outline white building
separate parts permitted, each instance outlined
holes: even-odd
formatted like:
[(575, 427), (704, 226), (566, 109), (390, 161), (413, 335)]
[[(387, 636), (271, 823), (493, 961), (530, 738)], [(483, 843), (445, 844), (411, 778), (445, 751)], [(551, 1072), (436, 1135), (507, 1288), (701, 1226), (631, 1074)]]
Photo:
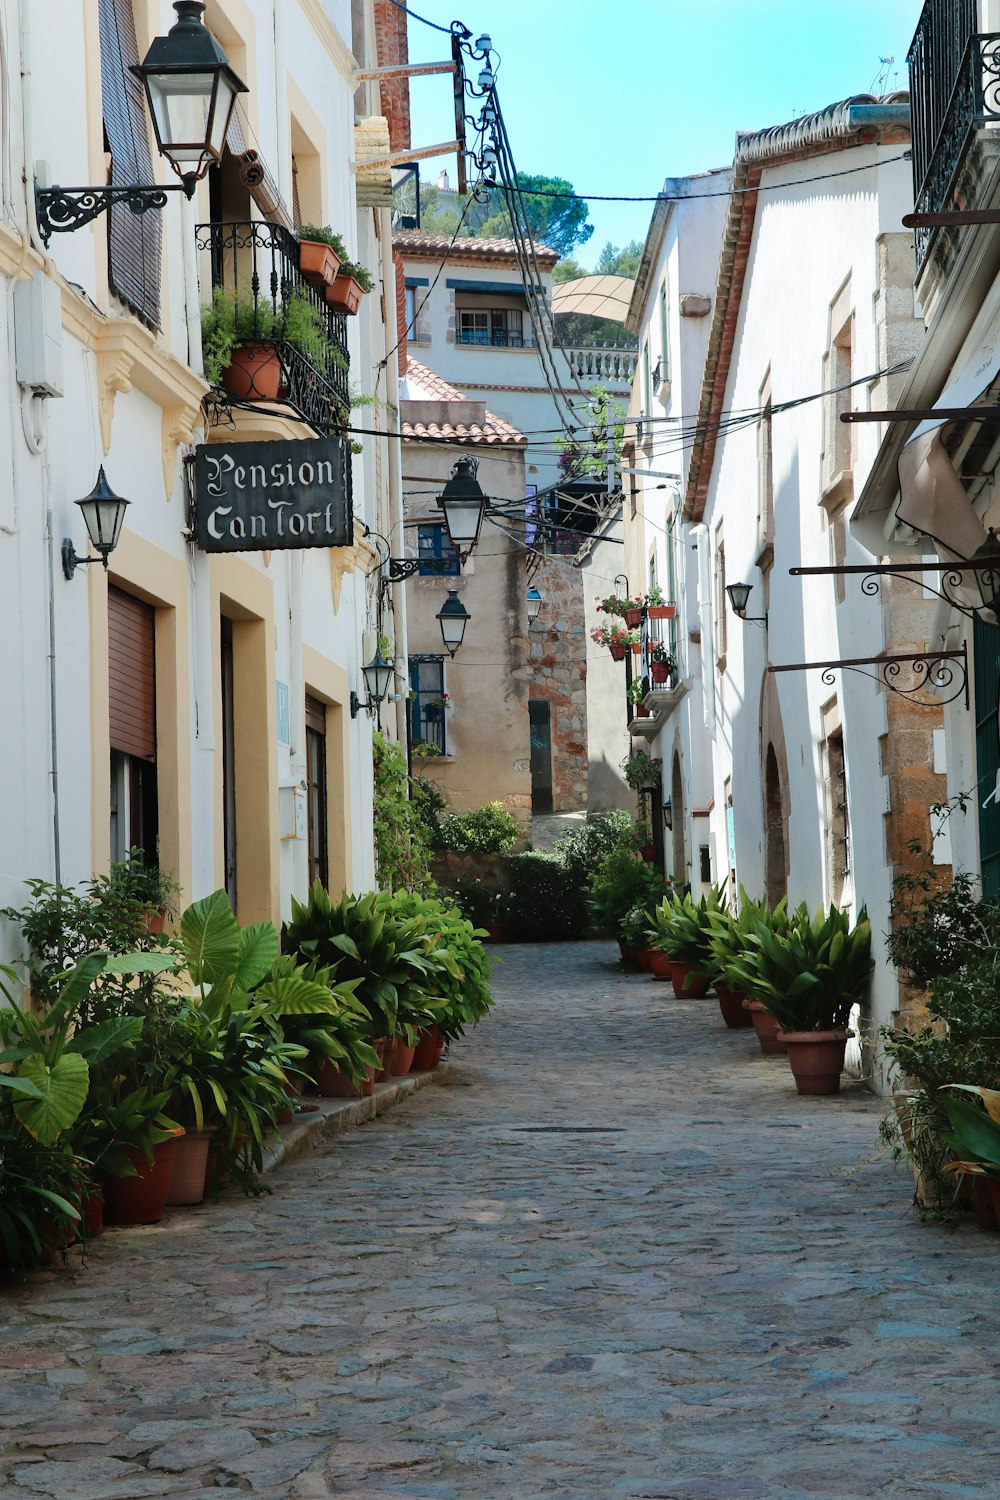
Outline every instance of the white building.
[[(19, 902), (27, 875), (76, 882), (138, 844), (180, 883), (184, 901), (227, 885), (241, 921), (279, 917), (317, 873), (336, 891), (373, 885), (371, 719), (350, 713), (375, 618), (373, 560), (363, 528), (387, 532), (400, 507), (398, 447), (383, 436), (333, 442), (353, 473), (353, 523), (343, 546), (208, 554), (192, 536), (186, 459), (199, 447), (265, 439), (283, 444), (282, 461), (294, 462), (296, 445), (323, 433), (346, 388), (382, 398), (356, 425), (383, 428), (396, 391), (382, 314), (395, 329), (388, 170), (362, 170), (389, 150), (375, 84), (357, 82), (357, 66), (374, 64), (375, 5), (272, 5), (269, 0), (209, 0), (204, 18), (245, 84), (221, 166), (211, 168), (190, 202), (179, 192), (140, 218), (122, 208), (44, 243), (37, 225), (34, 183), (105, 184), (151, 183), (175, 181), (156, 150), (140, 86), (128, 69), (177, 18), (166, 0), (68, 0), (54, 11), (37, 0), (0, 0), (0, 279), (0, 338), (7, 369), (0, 435), (0, 617), (4, 642), (3, 688), (11, 728), (0, 747), (0, 901)], [(216, 285), (258, 271), (262, 300), (312, 295), (299, 276), (293, 228), (300, 221), (332, 224), (377, 283), (358, 316), (322, 324), (351, 367), (285, 366), (283, 397), (267, 406), (205, 401), (199, 312)], [(112, 488), (132, 502), (108, 569), (80, 566), (68, 580), (59, 561), (64, 537), (83, 555), (87, 538), (75, 501), (90, 492), (102, 465)]]
[[(869, 427), (840, 424), (841, 412), (891, 404), (901, 377), (886, 375), (912, 355), (920, 335), (906, 287), (909, 239), (900, 222), (910, 205), (907, 103), (861, 96), (782, 126), (738, 138), (726, 208), (700, 396), (683, 400), (691, 444), (682, 513), (696, 551), (679, 574), (682, 631), (700, 638), (702, 712), (688, 716), (690, 741), (668, 721), (669, 792), (684, 797), (685, 833), (673, 852), (700, 884), (703, 876), (754, 896), (869, 911), (877, 939), (870, 1021), (888, 1022), (899, 1003), (895, 972), (885, 962), (879, 939), (887, 931), (891, 883), (918, 779), (924, 826), (935, 783), (931, 737), (941, 714), (885, 691), (885, 681), (823, 665), (851, 660), (878, 679), (877, 655), (917, 653), (925, 643), (930, 615), (926, 601), (904, 589), (870, 596), (842, 575), (790, 576), (790, 570), (875, 562), (848, 530), (847, 517), (877, 454), (877, 439)], [(726, 586), (751, 584), (745, 621), (732, 613)], [(688, 850), (708, 846), (706, 869)]]

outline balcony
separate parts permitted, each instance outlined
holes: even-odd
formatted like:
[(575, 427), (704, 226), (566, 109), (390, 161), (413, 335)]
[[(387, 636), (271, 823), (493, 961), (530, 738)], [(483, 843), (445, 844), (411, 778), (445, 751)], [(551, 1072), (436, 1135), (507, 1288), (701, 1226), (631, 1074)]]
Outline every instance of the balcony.
[(520, 349), (533, 347), (533, 337), (519, 330), (490, 329), (466, 329), (457, 330), (456, 341), (461, 346)]
[[(220, 288), (233, 299), (233, 320), (239, 322), (240, 341), (272, 343), (280, 365), (280, 378), (275, 396), (254, 387), (252, 375), (248, 392), (240, 396), (220, 390), (220, 402), (231, 405), (269, 406), (280, 413), (290, 410), (322, 437), (342, 427), (350, 407), (346, 318), (327, 305), (323, 289), (306, 280), (299, 271), (298, 240), (281, 225), (264, 221), (201, 224), (196, 227), (196, 247), (208, 255), (212, 288)], [(293, 300), (304, 302), (318, 314), (313, 323), (322, 330), (321, 348), (305, 352), (292, 341), (289, 307)]]
[[(959, 205), (966, 207), (984, 206), (985, 179), (989, 174), (988, 160), (979, 150), (980, 132), (1000, 125), (1000, 33), (976, 32), (976, 0), (926, 0), (909, 54), (914, 199), (916, 212), (934, 212)], [(943, 234), (955, 238), (955, 230), (919, 229), (915, 236), (918, 281), (935, 243)], [(1000, 140), (996, 140), (994, 150), (1000, 150)]]
[(609, 345), (597, 345), (581, 347), (567, 347), (564, 351), (573, 375), (583, 382), (628, 386), (634, 377), (638, 356), (638, 350)]

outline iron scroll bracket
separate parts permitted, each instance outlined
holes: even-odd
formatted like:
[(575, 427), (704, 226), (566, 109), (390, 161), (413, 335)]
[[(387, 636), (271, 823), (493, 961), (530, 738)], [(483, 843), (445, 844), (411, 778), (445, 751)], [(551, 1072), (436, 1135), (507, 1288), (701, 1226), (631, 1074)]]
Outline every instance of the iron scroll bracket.
[[(821, 670), (824, 685), (834, 685), (836, 670), (853, 670), (920, 707), (940, 707), (964, 697), (964, 707), (969, 709), (969, 683), (967, 649), (964, 642), (960, 649), (952, 651), (934, 651), (919, 653), (885, 654), (863, 658), (771, 665), (766, 668), (769, 673), (811, 670)], [(933, 690), (936, 698), (929, 703), (921, 694)]]
[(53, 233), (70, 232), (91, 222), (115, 206), (124, 205), (134, 214), (141, 215), (151, 210), (164, 208), (168, 202), (167, 193), (179, 191), (190, 194), (185, 184), (177, 182), (150, 186), (134, 185), (99, 187), (36, 187), (35, 194), (37, 224), (43, 242), (47, 245)]
[[(982, 602), (977, 607), (956, 595), (963, 586), (966, 575), (970, 575), (970, 580), (980, 580), (987, 591), (1000, 597), (1000, 557), (976, 562), (915, 562), (875, 565), (860, 564), (831, 566), (792, 567), (788, 571), (791, 576), (860, 576), (862, 592), (869, 597), (880, 594), (880, 578), (888, 577), (920, 586), (971, 620), (983, 612)], [(938, 588), (925, 577), (916, 575), (929, 575), (937, 578)]]

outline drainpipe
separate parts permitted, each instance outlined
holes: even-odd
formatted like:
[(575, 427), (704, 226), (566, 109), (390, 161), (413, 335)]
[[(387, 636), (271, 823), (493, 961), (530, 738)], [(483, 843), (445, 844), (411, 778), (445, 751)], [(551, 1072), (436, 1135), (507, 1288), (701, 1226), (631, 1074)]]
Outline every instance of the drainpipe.
[[(407, 742), (407, 712), (409, 685), (407, 620), (405, 582), (391, 585), (394, 616), (396, 622), (395, 663), (399, 700), (396, 704), (396, 736), (405, 749)], [(388, 436), (389, 537), (391, 554), (402, 556), (404, 538), (400, 438)], [(395, 269), (392, 258), (391, 211), (387, 208), (378, 209), (385, 307), (395, 307)], [(398, 431), (400, 402), (399, 376), (396, 355), (392, 354), (386, 365), (387, 400), (390, 410), (386, 415), (393, 429)], [(386, 329), (386, 347), (391, 348), (390, 335), (396, 324)]]
[(293, 201), (286, 58), (285, 33), (285, 15), (288, 8), (287, 0), (273, 0), (273, 49), (274, 53), (276, 148), (278, 183), (285, 203), (291, 207)]
[(711, 562), (708, 529), (703, 523), (692, 528), (691, 536), (697, 551), (698, 581), (698, 609), (701, 632), (701, 652), (704, 725), (710, 736), (714, 737), (716, 726), (714, 673), (713, 664), (713, 634)]

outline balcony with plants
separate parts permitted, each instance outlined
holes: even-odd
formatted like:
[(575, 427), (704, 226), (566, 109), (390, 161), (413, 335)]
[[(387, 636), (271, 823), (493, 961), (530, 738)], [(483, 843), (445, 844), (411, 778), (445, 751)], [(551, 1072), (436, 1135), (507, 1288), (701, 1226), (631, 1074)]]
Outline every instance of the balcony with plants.
[(198, 248), (208, 255), (212, 296), (202, 309), (202, 334), (205, 375), (221, 407), (263, 406), (294, 415), (324, 437), (341, 430), (350, 407), (346, 321), (372, 283), (364, 269), (348, 263), (341, 239), (326, 228), (294, 236), (280, 224), (262, 221), (201, 224), (196, 231)]

